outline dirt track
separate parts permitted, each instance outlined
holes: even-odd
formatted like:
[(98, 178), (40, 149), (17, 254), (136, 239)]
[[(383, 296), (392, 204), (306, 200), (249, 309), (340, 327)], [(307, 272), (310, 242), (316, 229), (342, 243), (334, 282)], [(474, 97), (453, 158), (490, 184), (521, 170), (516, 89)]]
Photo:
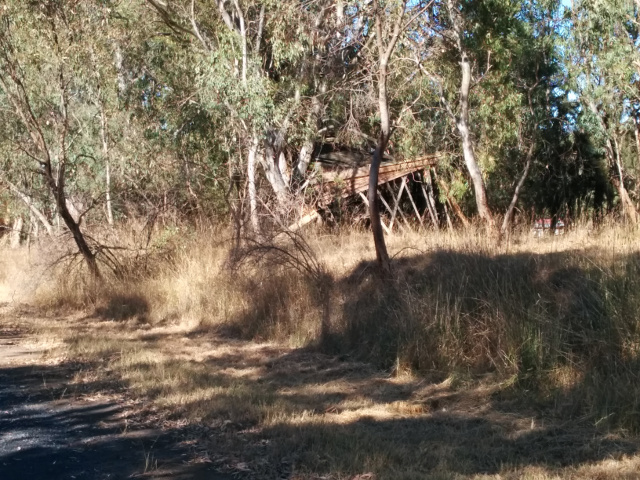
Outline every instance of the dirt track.
[[(456, 390), (448, 380), (436, 384), (414, 376), (393, 376), (354, 359), (332, 356), (308, 349), (245, 341), (205, 332), (189, 332), (169, 326), (150, 329), (132, 322), (127, 324), (79, 314), (56, 318), (39, 318), (35, 310), (4, 310), (0, 303), (0, 479), (119, 479), (132, 478), (229, 480), (233, 478), (287, 479), (412, 479), (416, 478), (503, 479), (507, 478), (629, 480), (640, 479), (640, 441), (632, 436), (599, 431), (587, 422), (563, 418), (550, 411), (510, 397), (498, 398), (482, 382)], [(269, 412), (278, 412), (279, 420), (270, 424), (263, 420)], [(139, 363), (127, 373), (122, 365), (134, 359)], [(63, 341), (64, 332), (81, 333)], [(169, 409), (158, 401), (173, 399)], [(97, 347), (90, 355), (76, 352)], [(69, 349), (74, 337), (82, 342)], [(38, 332), (56, 330), (51, 337)], [(140, 390), (141, 380), (152, 382)], [(75, 362), (65, 361), (68, 351)]]
[(69, 382), (75, 373), (73, 365), (64, 364), (48, 365), (41, 360), (41, 352), (24, 344), (20, 332), (7, 328), (0, 312), (0, 480), (105, 479), (146, 478), (161, 479), (197, 479), (222, 480), (232, 478), (214, 471), (210, 464), (198, 461), (198, 454), (190, 446), (187, 432), (165, 432), (158, 426), (138, 420), (133, 408), (116, 395), (106, 398), (86, 398), (78, 394), (70, 395)]

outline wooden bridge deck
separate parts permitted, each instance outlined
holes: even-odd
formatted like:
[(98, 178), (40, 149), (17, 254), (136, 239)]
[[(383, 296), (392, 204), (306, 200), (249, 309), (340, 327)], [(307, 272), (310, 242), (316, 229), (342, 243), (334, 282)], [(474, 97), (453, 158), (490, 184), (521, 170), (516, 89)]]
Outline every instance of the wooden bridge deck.
[[(320, 193), (317, 198), (317, 204), (327, 204), (337, 197), (345, 198), (354, 195), (360, 195), (366, 203), (364, 192), (368, 191), (370, 165), (355, 167), (323, 172), (316, 185)], [(382, 185), (411, 174), (415, 172), (427, 169), (435, 165), (439, 157), (438, 153), (408, 160), (392, 162), (386, 162), (381, 165), (379, 170), (378, 185)], [(313, 207), (302, 215), (300, 219), (289, 227), (292, 231), (298, 229), (316, 219), (319, 215), (317, 207)]]
[[(342, 197), (346, 197), (360, 193), (368, 190), (370, 165), (367, 165), (362, 167), (349, 169), (345, 169), (338, 171), (330, 171), (323, 173), (321, 182), (328, 190), (322, 197), (328, 197), (339, 195)], [(440, 155), (434, 154), (419, 157), (409, 160), (404, 161), (383, 163), (380, 167), (379, 171), (378, 186), (410, 174), (434, 166)]]

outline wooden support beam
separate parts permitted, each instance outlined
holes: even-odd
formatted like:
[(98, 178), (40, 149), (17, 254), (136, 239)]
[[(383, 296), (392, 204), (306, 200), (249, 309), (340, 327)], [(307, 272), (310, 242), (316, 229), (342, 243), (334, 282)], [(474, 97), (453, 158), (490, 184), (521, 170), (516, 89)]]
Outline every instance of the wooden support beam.
[[(412, 230), (413, 228), (407, 217), (407, 216), (402, 209), (400, 203), (398, 203), (398, 214), (399, 212), (401, 218), (406, 226), (409, 230)], [(404, 185), (404, 192), (409, 193), (408, 188), (408, 186), (406, 181), (406, 177), (407, 176), (403, 177)]]
[(421, 226), (424, 227), (424, 224), (421, 216), (412, 196), (410, 189), (407, 186), (407, 192), (408, 196), (417, 218)]
[[(336, 193), (331, 185), (340, 186), (339, 196), (346, 197), (368, 189), (369, 170), (369, 166), (364, 167), (325, 172), (321, 176), (321, 181), (324, 185), (326, 201), (334, 197)], [(432, 166), (437, 160), (439, 155), (430, 155), (406, 161), (391, 163), (386, 163), (380, 166), (378, 184), (381, 185), (402, 177), (408, 174)]]
[(288, 230), (295, 231), (301, 228), (311, 222), (319, 218), (319, 212), (316, 210), (314, 210), (304, 215), (297, 221), (292, 224), (288, 227)]
[[(379, 189), (378, 191), (378, 196), (382, 202), (386, 209), (389, 213), (391, 215), (393, 214), (393, 210), (388, 203), (384, 198), (381, 193)], [(392, 231), (393, 224), (391, 222), (389, 225), (389, 230)]]
[[(426, 201), (427, 205), (427, 210), (429, 214), (435, 229), (439, 231), (439, 225), (437, 217), (437, 212), (435, 204), (435, 200), (433, 194), (433, 186), (431, 181), (431, 177), (430, 170), (423, 170), (422, 175), (423, 181), (421, 184), (422, 191)], [(428, 193), (425, 187), (425, 181), (428, 188)]]
[(404, 222), (407, 228), (411, 230), (411, 226), (401, 208), (399, 208), (400, 204), (400, 200), (404, 191), (406, 187), (406, 177), (403, 177), (398, 195), (396, 197), (388, 182), (386, 186), (389, 191), (394, 199), (394, 206), (391, 220), (389, 225), (392, 227), (396, 216), (399, 212), (401, 218)]
[(433, 214), (431, 207), (429, 196), (425, 188), (424, 184), (421, 184), (421, 189), (427, 205), (427, 207), (425, 212), (425, 216), (428, 214), (435, 228), (438, 229), (438, 226)]
[[(391, 214), (390, 225), (392, 229), (394, 224), (397, 212), (398, 200), (390, 187), (388, 183), (385, 186), (390, 193), (393, 200), (393, 206)], [(402, 187), (399, 192), (400, 195), (402, 195)]]
[(452, 223), (448, 210), (447, 206), (448, 200), (444, 204), (444, 210), (446, 218), (449, 231), (453, 231), (453, 227)]
[[(424, 226), (424, 222), (418, 211), (416, 204), (411, 194), (408, 190), (406, 176), (414, 172), (429, 168), (437, 162), (440, 154), (432, 154), (404, 161), (386, 162), (380, 166), (378, 185), (383, 185), (402, 177), (402, 183), (400, 187), (400, 191), (397, 196), (392, 192), (392, 197), (394, 201), (394, 208), (391, 208), (383, 196), (379, 195), (381, 201), (391, 216), (390, 225), (383, 224), (383, 228), (389, 236), (392, 232), (395, 219), (399, 213), (404, 224), (411, 229), (411, 225), (403, 211), (399, 207), (401, 197), (406, 187), (411, 203), (421, 225)], [(362, 199), (364, 192), (368, 191), (369, 179), (369, 165), (363, 167), (324, 172), (320, 175), (319, 182), (316, 186), (319, 190), (316, 198), (316, 205), (325, 205), (337, 198), (345, 198), (358, 193)], [(318, 212), (313, 209), (304, 214), (298, 221), (291, 225), (290, 229), (295, 230), (300, 228), (318, 217)], [(399, 228), (406, 228), (399, 223)], [(363, 198), (367, 206), (367, 201)]]
[[(387, 235), (391, 235), (393, 233), (381, 218), (381, 224), (383, 229)], [(358, 192), (361, 198), (367, 207), (368, 209), (369, 205), (369, 204), (367, 196), (362, 192)]]
[(378, 196), (382, 202), (386, 209), (390, 215), (393, 213), (393, 209), (389, 206), (388, 202), (384, 199), (380, 190), (378, 190)]

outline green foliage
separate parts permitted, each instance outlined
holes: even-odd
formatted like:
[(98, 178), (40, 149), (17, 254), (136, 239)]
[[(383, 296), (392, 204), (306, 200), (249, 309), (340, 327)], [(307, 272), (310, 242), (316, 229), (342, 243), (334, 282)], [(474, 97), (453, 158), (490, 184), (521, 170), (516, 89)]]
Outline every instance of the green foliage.
[[(241, 5), (246, 31), (246, 82), (242, 78), (244, 44), (235, 7), (228, 1), (231, 24), (225, 22), (216, 4), (195, 1), (193, 18), (189, 0), (173, 0), (159, 11), (146, 2), (27, 2), (7, 0), (0, 13), (2, 36), (8, 58), (18, 63), (28, 98), (57, 165), (61, 147), (60, 72), (64, 73), (69, 113), (66, 175), (69, 192), (99, 206), (109, 189), (118, 218), (156, 215), (161, 211), (222, 217), (228, 214), (232, 177), (244, 181), (248, 146), (257, 138), (261, 152), (267, 148), (284, 153), (292, 169), (302, 145), (329, 143), (369, 150), (375, 143), (379, 126), (372, 7), (378, 5), (394, 17), (398, 3), (345, 1), (343, 24), (338, 21), (333, 2), (247, 1)], [(494, 212), (503, 212), (523, 171), (529, 145), (534, 148), (530, 175), (520, 196), (519, 209), (557, 211), (568, 208), (595, 214), (613, 206), (608, 142), (617, 142), (628, 190), (637, 203), (639, 154), (635, 150), (634, 121), (640, 110), (637, 11), (633, 1), (576, 2), (574, 11), (556, 0), (469, 0), (460, 2), (464, 46), (472, 62), (470, 120), (474, 144)], [(436, 152), (443, 154), (438, 167), (440, 178), (468, 213), (473, 213), (473, 192), (465, 171), (455, 126), (460, 82), (459, 55), (451, 40), (452, 26), (444, 0), (427, 4), (409, 3), (407, 17), (414, 19), (401, 34), (389, 67), (388, 87), (391, 116), (395, 127), (388, 153), (400, 159)], [(4, 177), (27, 191), (44, 211), (53, 212), (38, 174), (29, 132), (11, 102), (8, 92), (0, 85), (0, 163)], [(85, 221), (103, 223), (103, 208), (93, 208)], [(6, 62), (0, 62), (0, 72), (9, 80)], [(106, 165), (110, 165), (110, 182), (107, 187)], [(383, 29), (388, 35), (392, 26), (388, 21)]]

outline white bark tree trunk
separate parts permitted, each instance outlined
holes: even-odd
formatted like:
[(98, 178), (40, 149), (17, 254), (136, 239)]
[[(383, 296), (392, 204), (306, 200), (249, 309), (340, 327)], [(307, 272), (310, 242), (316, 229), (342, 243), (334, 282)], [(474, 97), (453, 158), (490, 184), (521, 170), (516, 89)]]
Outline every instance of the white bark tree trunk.
[(368, 198), (370, 215), (370, 219), (377, 260), (382, 271), (386, 274), (391, 273), (391, 264), (384, 237), (378, 202), (378, 195), (377, 190), (378, 186), (379, 170), (391, 133), (390, 115), (388, 105), (387, 82), (387, 69), (389, 61), (401, 32), (406, 2), (402, 2), (401, 10), (397, 16), (388, 45), (383, 45), (383, 19), (385, 12), (380, 10), (380, 5), (376, 5), (375, 19), (376, 37), (378, 52), (378, 70), (377, 74), (378, 84), (378, 108), (380, 116), (380, 132), (377, 146), (374, 152), (369, 173)]
[(296, 167), (296, 174), (302, 179), (306, 174), (309, 165), (311, 161), (313, 150), (313, 141), (307, 140), (302, 146), (298, 155), (298, 159)]
[(458, 9), (458, 3), (453, 0), (448, 0), (448, 8), (456, 38), (456, 44), (460, 57), (460, 65), (462, 78), (460, 87), (459, 98), (460, 113), (456, 123), (461, 138), (465, 163), (474, 186), (474, 193), (479, 216), (484, 220), (491, 230), (495, 230), (494, 220), (488, 205), (486, 190), (482, 173), (475, 156), (469, 125), (469, 97), (471, 81), (471, 64), (463, 44), (463, 30)]
[(632, 201), (624, 184), (624, 178), (622, 161), (620, 155), (620, 149), (615, 136), (613, 139), (613, 144), (615, 148), (615, 164), (617, 169), (618, 177), (616, 180), (614, 176), (614, 185), (617, 189), (619, 194), (625, 215), (632, 225), (638, 225), (638, 213)]
[(10, 237), (10, 246), (12, 249), (16, 249), (20, 246), (21, 238), (23, 227), (23, 220), (21, 216), (15, 218), (13, 223), (11, 232)]
[(10, 190), (22, 200), (33, 214), (42, 224), (45, 228), (49, 236), (53, 236), (53, 227), (46, 217), (34, 204), (32, 198), (23, 192), (14, 184), (5, 179), (3, 181), (8, 185)]
[(514, 210), (518, 200), (520, 192), (528, 175), (532, 161), (535, 144), (532, 142), (527, 152), (525, 168), (521, 177), (514, 191), (513, 197), (505, 214), (501, 228), (500, 235), (503, 236), (507, 234), (511, 224)]
[(255, 177), (256, 171), (256, 159), (259, 143), (258, 139), (255, 136), (250, 147), (247, 159), (247, 169), (248, 189), (250, 213), (250, 219), (254, 235), (260, 235), (260, 230), (257, 206), (257, 194)]
[(610, 167), (614, 168), (617, 172), (617, 179), (614, 173), (611, 179), (612, 183), (618, 192), (625, 217), (635, 226), (638, 222), (638, 213), (624, 185), (623, 168), (617, 142), (615, 135), (610, 135), (606, 125), (594, 101), (590, 100), (588, 104), (591, 111), (598, 120), (603, 131), (606, 137), (605, 151), (609, 161)]
[(288, 186), (280, 170), (275, 157), (275, 153), (271, 147), (267, 146), (264, 150), (264, 154), (258, 154), (257, 157), (259, 162), (264, 169), (265, 175), (275, 194), (278, 203), (281, 208), (286, 208), (289, 199), (288, 190)]
[(102, 103), (100, 107), (101, 111), (101, 137), (103, 154), (105, 162), (105, 194), (106, 206), (107, 222), (109, 226), (113, 226), (114, 223), (111, 196), (111, 181), (110, 160), (107, 131), (107, 121), (104, 106)]
[(247, 78), (247, 67), (248, 59), (247, 42), (247, 38), (244, 15), (239, 3), (239, 0), (234, 0), (234, 5), (238, 16), (240, 28), (240, 32), (242, 47), (242, 67), (241, 76), (243, 84), (246, 84)]

